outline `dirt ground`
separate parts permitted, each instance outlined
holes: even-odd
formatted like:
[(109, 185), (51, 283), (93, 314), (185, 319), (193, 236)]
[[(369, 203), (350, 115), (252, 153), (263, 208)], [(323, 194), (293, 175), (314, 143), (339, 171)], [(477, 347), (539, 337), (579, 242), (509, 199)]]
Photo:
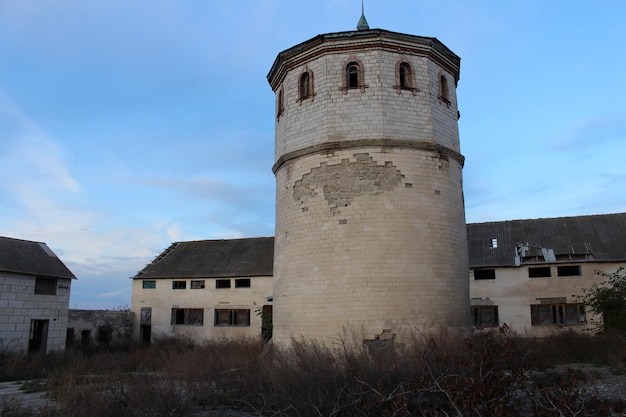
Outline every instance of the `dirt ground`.
[(560, 365), (554, 368), (558, 372), (566, 372), (567, 368), (582, 371), (587, 377), (587, 381), (583, 385), (587, 392), (597, 395), (600, 398), (611, 400), (621, 400), (626, 401), (626, 371), (622, 368), (617, 369), (606, 366), (597, 366), (590, 364), (573, 364), (569, 365)]
[(46, 392), (42, 391), (36, 392), (27, 392), (22, 389), (27, 381), (13, 381), (9, 382), (0, 382), (0, 410), (8, 405), (10, 407), (15, 405), (35, 411), (39, 411), (48, 406), (53, 406), (53, 402), (47, 399)]

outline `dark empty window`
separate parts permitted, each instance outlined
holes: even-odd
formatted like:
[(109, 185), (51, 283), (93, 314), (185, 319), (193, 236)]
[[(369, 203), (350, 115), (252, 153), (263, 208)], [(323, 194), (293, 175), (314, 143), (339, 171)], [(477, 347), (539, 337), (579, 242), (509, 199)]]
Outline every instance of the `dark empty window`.
[(477, 327), (496, 327), (499, 325), (498, 312), (498, 306), (472, 306), (471, 309), (473, 325)]
[(560, 276), (578, 276), (582, 275), (581, 268), (581, 266), (577, 265), (569, 265), (565, 266), (558, 266), (557, 269), (557, 275)]
[(203, 309), (189, 308), (172, 308), (171, 321), (171, 325), (182, 325), (203, 326)]
[(282, 88), (278, 91), (277, 98), (277, 119), (281, 116), (284, 111), (284, 94)]
[(529, 278), (550, 277), (551, 277), (551, 268), (549, 267), (530, 267), (528, 270), (528, 274)]
[(217, 279), (216, 281), (216, 285), (215, 287), (216, 289), (231, 288), (231, 283), (230, 279)]
[(250, 326), (250, 309), (215, 309), (215, 326)]
[(154, 280), (143, 280), (142, 284), (142, 288), (145, 289), (155, 289), (156, 287), (156, 281)]
[(487, 280), (494, 279), (496, 278), (495, 273), (495, 269), (475, 269), (474, 272), (474, 279), (477, 280)]
[(235, 288), (250, 288), (251, 284), (251, 280), (249, 279), (235, 279)]
[(172, 284), (172, 289), (186, 289), (186, 281), (173, 281)]
[(113, 328), (109, 325), (102, 325), (104, 326), (99, 326), (97, 329), (96, 335), (96, 339), (98, 343), (104, 345), (108, 345), (112, 340)]
[(299, 95), (301, 100), (304, 99), (308, 98), (311, 94), (310, 81), (310, 75), (308, 72), (304, 72), (301, 76), (300, 78), (299, 87)]
[(404, 62), (400, 64), (399, 69), (399, 84), (401, 88), (405, 89), (410, 88), (412, 87), (411, 78), (411, 68), (409, 64), (405, 62)]
[(37, 277), (36, 279), (34, 291), (35, 294), (52, 295), (56, 295), (56, 290), (57, 284), (56, 279)]
[(586, 323), (586, 318), (584, 305), (576, 303), (577, 304), (549, 304), (531, 305), (531, 322), (532, 326), (572, 325), (578, 325)]
[(358, 63), (353, 62), (348, 64), (346, 69), (347, 85), (348, 88), (359, 88), (359, 75), (360, 69)]
[(446, 77), (443, 75), (441, 75), (440, 80), (440, 90), (441, 95), (440, 98), (444, 101), (448, 103), (449, 103), (449, 94), (448, 83)]

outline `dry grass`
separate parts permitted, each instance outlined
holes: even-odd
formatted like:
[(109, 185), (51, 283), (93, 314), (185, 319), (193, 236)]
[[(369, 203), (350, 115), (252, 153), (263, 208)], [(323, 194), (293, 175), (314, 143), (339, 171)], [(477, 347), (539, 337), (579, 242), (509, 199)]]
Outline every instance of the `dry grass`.
[[(623, 405), (596, 398), (583, 390), (579, 383), (587, 376), (575, 371), (558, 374), (544, 371), (549, 365), (565, 361), (600, 362), (624, 370), (626, 343), (624, 339), (565, 333), (540, 341), (515, 338), (502, 330), (469, 338), (447, 335), (418, 336), (401, 351), (385, 350), (370, 352), (362, 345), (342, 339), (329, 346), (306, 340), (293, 340), (291, 346), (283, 348), (250, 339), (223, 340), (197, 345), (188, 340), (164, 339), (151, 346), (92, 352), (72, 351), (61, 354), (27, 357), (6, 356), (0, 359), (0, 378), (4, 380), (43, 379), (48, 380), (48, 394), (56, 400), (57, 409), (40, 411), (39, 416), (89, 417), (112, 416), (201, 416), (209, 410), (228, 408), (245, 410), (255, 416), (298, 416), (302, 417), (339, 416), (540, 416), (603, 416), (618, 412)], [(14, 406), (0, 406), (0, 416), (11, 417), (37, 415)]]

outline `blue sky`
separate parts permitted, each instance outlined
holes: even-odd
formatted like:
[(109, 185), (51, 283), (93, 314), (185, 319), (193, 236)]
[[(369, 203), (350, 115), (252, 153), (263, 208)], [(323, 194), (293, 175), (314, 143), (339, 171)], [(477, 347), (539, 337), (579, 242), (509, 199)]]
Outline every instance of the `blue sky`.
[[(0, 0), (0, 235), (46, 242), (79, 278), (72, 287), (71, 308), (113, 308), (130, 304), (131, 277), (174, 241), (262, 236), (274, 234), (274, 177), (272, 173), (274, 129), (274, 96), (265, 78), (278, 52), (319, 34), (355, 29), (362, 8), (359, 0), (242, 0), (237, 2), (210, 0)], [(528, 0), (367, 0), (364, 8), (370, 27), (438, 38), (462, 58), (458, 92), (462, 152), (466, 158), (464, 181), (467, 222), (626, 212), (626, 24), (626, 1)]]

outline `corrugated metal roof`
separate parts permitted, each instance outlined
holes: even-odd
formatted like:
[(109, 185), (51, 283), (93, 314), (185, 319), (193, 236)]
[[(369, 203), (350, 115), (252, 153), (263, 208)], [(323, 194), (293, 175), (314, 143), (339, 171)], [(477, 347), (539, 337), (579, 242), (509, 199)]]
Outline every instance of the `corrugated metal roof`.
[(208, 278), (231, 277), (273, 276), (274, 241), (273, 237), (221, 240), (208, 240), (181, 242), (174, 243), (157, 257), (141, 271), (135, 275), (133, 279), (160, 278)]
[[(525, 253), (528, 263), (532, 263), (533, 256), (540, 263), (543, 259), (542, 248), (553, 251), (558, 261), (567, 261), (568, 257), (572, 261), (588, 260), (596, 262), (619, 262), (626, 261), (626, 213), (615, 214), (521, 220), (467, 224), (467, 230), (470, 268), (515, 266), (515, 257), (521, 246), (529, 245)], [(497, 239), (497, 247), (492, 247), (492, 239)]]
[(60, 278), (77, 279), (74, 275), (45, 243), (24, 240), (0, 236), (0, 271), (5, 272)]

